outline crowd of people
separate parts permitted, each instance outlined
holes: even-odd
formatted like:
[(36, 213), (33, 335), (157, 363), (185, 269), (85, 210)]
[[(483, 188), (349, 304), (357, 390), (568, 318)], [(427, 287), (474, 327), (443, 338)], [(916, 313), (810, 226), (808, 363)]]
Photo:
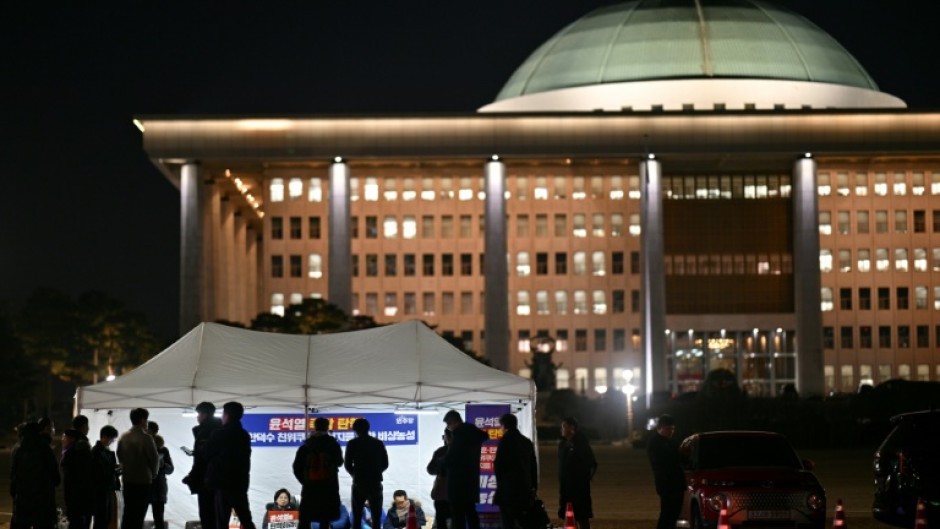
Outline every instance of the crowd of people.
[[(64, 512), (71, 529), (104, 529), (112, 526), (116, 491), (121, 491), (124, 503), (119, 529), (143, 529), (147, 511), (151, 510), (155, 529), (165, 528), (164, 509), (167, 502), (167, 477), (176, 470), (168, 449), (145, 408), (130, 410), (131, 427), (120, 435), (112, 425), (103, 426), (93, 447), (89, 439), (89, 420), (78, 414), (62, 437), (62, 450), (58, 458), (53, 449), (54, 430), (50, 421), (27, 422), (19, 427), (19, 440), (12, 454), (11, 491), (14, 501), (11, 529), (52, 529), (58, 526), (55, 487), (63, 486)], [(383, 509), (383, 474), (390, 464), (385, 444), (371, 434), (368, 419), (358, 417), (351, 426), (355, 434), (344, 450), (331, 434), (329, 418), (316, 417), (313, 432), (296, 451), (291, 470), (300, 487), (299, 501), (286, 487), (278, 490), (266, 508), (261, 529), (406, 529), (413, 513), (418, 528), (427, 525), (422, 505), (403, 490), (394, 490), (388, 509)], [(182, 480), (196, 497), (201, 529), (228, 529), (233, 513), (242, 529), (256, 529), (248, 499), (252, 439), (241, 423), (245, 408), (238, 401), (224, 404), (220, 420), (212, 403), (204, 402), (196, 406), (197, 424), (193, 429), (192, 467)], [(452, 410), (445, 414), (442, 445), (435, 450), (426, 471), (435, 478), (429, 496), (433, 500), (435, 529), (479, 529), (481, 447), (491, 436)], [(498, 419), (502, 431), (493, 463), (496, 486), (493, 503), (499, 506), (503, 529), (533, 529), (533, 511), (544, 510), (538, 496), (539, 479), (535, 445), (518, 430), (518, 418), (509, 412)], [(559, 450), (559, 516), (564, 518), (569, 504), (579, 529), (589, 529), (592, 512), (590, 484), (598, 465), (591, 448), (574, 417), (563, 420)], [(341, 503), (339, 487), (340, 468), (352, 477), (351, 510)]]

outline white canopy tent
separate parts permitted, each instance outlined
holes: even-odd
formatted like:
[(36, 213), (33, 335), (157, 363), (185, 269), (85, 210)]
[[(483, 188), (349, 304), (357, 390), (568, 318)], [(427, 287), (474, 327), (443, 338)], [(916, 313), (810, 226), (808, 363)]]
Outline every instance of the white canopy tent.
[[(407, 489), (412, 496), (425, 499), (425, 509), (432, 511), (428, 495), (433, 479), (423, 470), (435, 448), (439, 447), (443, 413), (452, 408), (463, 412), (467, 404), (507, 404), (519, 418), (520, 430), (535, 441), (535, 386), (531, 380), (485, 366), (458, 350), (421, 322), (411, 321), (373, 329), (325, 335), (289, 335), (259, 332), (210, 323), (201, 324), (145, 364), (111, 382), (82, 387), (77, 394), (77, 408), (91, 419), (93, 441), (101, 425), (113, 424), (122, 432), (130, 426), (125, 410), (140, 407), (147, 408), (158, 423), (178, 469), (168, 480), (171, 487), (165, 516), (172, 526), (182, 526), (185, 521), (198, 519), (195, 499), (180, 481), (192, 463), (178, 448), (192, 446), (193, 407), (204, 400), (219, 406), (234, 399), (246, 407), (246, 417), (252, 414), (323, 413), (347, 414), (384, 412), (413, 414), (417, 422), (418, 444), (388, 447), (391, 464), (385, 475), (387, 500), (395, 488)], [(285, 446), (257, 446), (253, 449), (250, 499), (253, 512), (259, 521), (265, 504), (271, 501), (275, 490), (284, 486), (296, 493), (300, 490), (289, 469), (296, 448)], [(349, 477), (341, 471), (341, 493), (348, 507)]]

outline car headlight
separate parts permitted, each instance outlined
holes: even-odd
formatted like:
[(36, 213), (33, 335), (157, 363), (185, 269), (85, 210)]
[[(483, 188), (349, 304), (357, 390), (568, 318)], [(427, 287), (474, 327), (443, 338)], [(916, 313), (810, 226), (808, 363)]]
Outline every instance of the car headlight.
[(817, 493), (813, 493), (807, 496), (807, 505), (811, 510), (816, 511), (823, 510), (825, 507), (825, 496)]
[(728, 504), (728, 500), (725, 494), (718, 493), (711, 496), (707, 498), (705, 502), (709, 509), (715, 512), (720, 512), (722, 508), (726, 508)]

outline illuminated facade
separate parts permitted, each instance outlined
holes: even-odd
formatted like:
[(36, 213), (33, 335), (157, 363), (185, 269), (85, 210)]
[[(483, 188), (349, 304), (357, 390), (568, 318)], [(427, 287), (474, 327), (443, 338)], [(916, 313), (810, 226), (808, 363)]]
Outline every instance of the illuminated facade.
[[(537, 336), (554, 339), (557, 385), (595, 394), (637, 385), (647, 392), (696, 390), (709, 369), (729, 368), (751, 394), (774, 395), (789, 383), (805, 394), (854, 390), (860, 382), (893, 378), (940, 380), (940, 269), (940, 114), (909, 111), (899, 99), (881, 92), (847, 53), (819, 29), (796, 16), (752, 1), (676, 12), (641, 0), (601, 9), (565, 28), (521, 66), (494, 103), (473, 114), (435, 117), (270, 119), (143, 118), (145, 149), (182, 193), (182, 331), (206, 319), (248, 322), (262, 311), (279, 312), (307, 297), (323, 297), (351, 312), (370, 315), (382, 323), (419, 318), (456, 337), (503, 369), (526, 375)], [(684, 71), (683, 52), (635, 63), (644, 32), (656, 30), (706, 58), (696, 76)], [(778, 58), (775, 72), (754, 71), (775, 61), (746, 61), (733, 42), (752, 31), (766, 43), (776, 27), (781, 48), (760, 51)], [(710, 39), (681, 39), (690, 31), (711, 31)]]

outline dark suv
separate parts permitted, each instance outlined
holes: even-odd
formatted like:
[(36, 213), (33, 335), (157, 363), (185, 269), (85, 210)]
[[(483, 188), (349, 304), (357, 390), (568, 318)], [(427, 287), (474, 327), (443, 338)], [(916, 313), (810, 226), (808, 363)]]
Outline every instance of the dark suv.
[(812, 471), (812, 462), (801, 460), (785, 437), (773, 432), (726, 431), (694, 434), (683, 441), (680, 447), (686, 470), (687, 487), (680, 524), (696, 528), (716, 528), (722, 506), (728, 509), (728, 521), (732, 528), (761, 527), (778, 527), (796, 529), (820, 529), (825, 526), (826, 510), (825, 492)]
[(875, 487), (873, 509), (873, 515), (877, 520), (893, 525), (905, 527), (913, 527), (917, 498), (923, 499), (927, 508), (928, 525), (939, 523), (940, 501), (940, 410), (900, 414), (892, 419), (893, 429), (875, 453), (873, 465)]

